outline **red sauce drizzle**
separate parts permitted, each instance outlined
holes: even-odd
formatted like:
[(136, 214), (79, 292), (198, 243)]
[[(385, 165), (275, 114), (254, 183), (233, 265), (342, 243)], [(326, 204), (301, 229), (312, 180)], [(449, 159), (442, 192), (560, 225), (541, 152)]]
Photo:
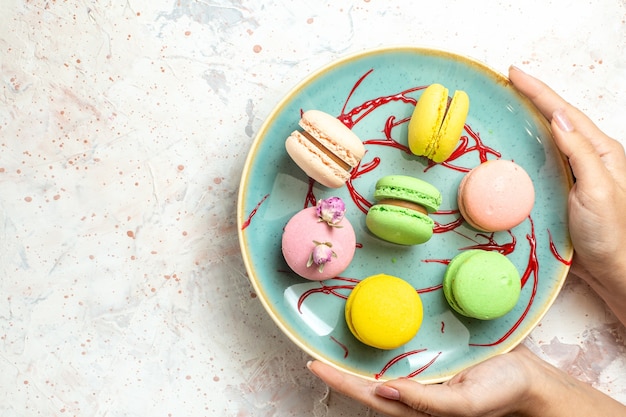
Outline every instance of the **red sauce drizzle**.
[(247, 219), (243, 224), (241, 228), (241, 230), (243, 230), (247, 228), (250, 224), (253, 217), (257, 212), (259, 208), (262, 204), (269, 196), (270, 194), (268, 193), (259, 201), (253, 210), (252, 210)]
[(344, 358), (347, 358), (349, 352), (347, 347), (336, 339), (335, 337), (331, 336), (330, 335), (330, 339), (342, 348), (344, 352)]
[(428, 363), (419, 368), (418, 368), (407, 375), (407, 378), (412, 378), (420, 374), (430, 367), (434, 362), (438, 359), (442, 352), (438, 352), (438, 354), (431, 359)]
[(441, 289), (443, 286), (442, 284), (438, 284), (433, 286), (415, 290), (418, 294), (422, 294), (436, 291)]
[(565, 259), (559, 254), (555, 244), (552, 238), (552, 235), (549, 229), (547, 230), (549, 237), (549, 243), (550, 249), (552, 253), (558, 261), (567, 266), (571, 266), (572, 262), (572, 259), (568, 260)]
[[(493, 239), (494, 233), (487, 234), (481, 233), (475, 235), (487, 239), (487, 243), (479, 243), (461, 248), (461, 250), (479, 249), (491, 251), (496, 251), (504, 255), (508, 255), (514, 251), (516, 246), (517, 240), (514, 234), (509, 230), (507, 231), (511, 238), (511, 242), (502, 244), (499, 244)], [(531, 222), (532, 225), (532, 220), (529, 216), (528, 218)]]
[(428, 349), (417, 349), (419, 350), (414, 350), (406, 352), (403, 353), (397, 356), (392, 359), (384, 366), (380, 372), (374, 375), (376, 379), (378, 379), (390, 368), (396, 363), (403, 359), (404, 359), (412, 355), (418, 354), (426, 351)]
[[(460, 216), (453, 221), (445, 224), (435, 221), (435, 225), (433, 229), (433, 233), (437, 234), (438, 233), (443, 233), (455, 230), (459, 227), (464, 223), (464, 219)], [(457, 215), (460, 213), (459, 210), (442, 210), (434, 213), (431, 215)]]
[[(402, 360), (412, 355), (418, 354), (427, 351), (427, 349), (420, 349), (402, 353), (392, 359), (384, 366), (380, 372), (374, 375), (375, 379), (380, 379), (393, 365)], [(420, 374), (430, 367), (434, 362), (438, 359), (442, 352), (438, 352), (430, 361), (421, 367), (414, 370), (407, 375), (406, 378), (412, 378)]]
[(352, 290), (359, 280), (350, 278), (340, 277), (336, 277), (332, 279), (347, 282), (350, 284), (332, 285), (327, 285), (324, 281), (320, 281), (320, 288), (313, 288), (303, 292), (299, 298), (297, 305), (298, 311), (302, 314), (301, 307), (302, 305), (309, 296), (318, 293), (334, 295), (335, 296), (343, 299), (347, 299), (347, 296), (337, 291), (340, 290)]
[(316, 203), (316, 198), (313, 191), (313, 188), (315, 184), (315, 180), (311, 178), (309, 178), (308, 188), (307, 193), (305, 199), (303, 208), (306, 208), (310, 206), (316, 206), (317, 202)]

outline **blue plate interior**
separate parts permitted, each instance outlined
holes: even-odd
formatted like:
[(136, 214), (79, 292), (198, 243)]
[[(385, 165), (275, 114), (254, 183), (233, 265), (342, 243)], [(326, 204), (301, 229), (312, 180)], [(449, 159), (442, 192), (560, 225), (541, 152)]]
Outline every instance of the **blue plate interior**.
[[(573, 251), (567, 230), (566, 205), (572, 182), (571, 172), (553, 144), (545, 119), (510, 84), (508, 79), (472, 59), (442, 51), (409, 47), (399, 47), (372, 50), (345, 57), (313, 73), (288, 93), (267, 118), (253, 143), (242, 175), (238, 205), (238, 226), (241, 249), (250, 280), (269, 315), (291, 340), (312, 356), (345, 371), (370, 379), (410, 377), (425, 383), (442, 382), (468, 366), (513, 348), (534, 328), (558, 294), (568, 270)], [(348, 207), (347, 215), (356, 230), (358, 246), (354, 260), (341, 277), (321, 282), (306, 281), (291, 272), (281, 255), (281, 236), (284, 225), (299, 210), (329, 196), (342, 196)], [(344, 319), (345, 299), (357, 281), (376, 273), (385, 273), (407, 279), (420, 293), (424, 306), (424, 322), (415, 339), (399, 349), (384, 351), (363, 345), (350, 334)], [(515, 309), (502, 318), (491, 321), (472, 320), (453, 313), (442, 295), (441, 284), (447, 261), (466, 248), (480, 248), (504, 252), (517, 267), (523, 278), (522, 296)], [(535, 184), (536, 202), (529, 219), (509, 232), (481, 233), (466, 225), (458, 213), (456, 199), (457, 186), (467, 171), (483, 161), (498, 158), (514, 160), (528, 172)], [(340, 118), (365, 142), (366, 154), (347, 185), (339, 189), (329, 189), (311, 182), (287, 155), (283, 143), (291, 131), (297, 129), (301, 112), (309, 109), (320, 109)], [(442, 190), (443, 202), (440, 211), (432, 216), (436, 223), (436, 233), (427, 244), (407, 247), (387, 243), (372, 236), (365, 227), (365, 213), (372, 200), (374, 184), (380, 177), (390, 174), (409, 175), (424, 179)], [(460, 144), (452, 158), (438, 166), (407, 151), (407, 122), (424, 87), (436, 82), (445, 85), (451, 91), (464, 89), (470, 97), (470, 111)]]

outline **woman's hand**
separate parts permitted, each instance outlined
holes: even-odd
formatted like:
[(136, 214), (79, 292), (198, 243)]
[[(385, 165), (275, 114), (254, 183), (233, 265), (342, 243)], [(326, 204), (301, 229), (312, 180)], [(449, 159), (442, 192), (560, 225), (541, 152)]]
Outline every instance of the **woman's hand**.
[[(626, 416), (626, 407), (588, 385), (577, 380), (537, 358), (522, 345), (511, 352), (494, 357), (463, 371), (445, 383), (436, 385), (424, 385), (409, 379), (398, 379), (382, 383), (370, 381), (337, 370), (319, 361), (309, 363), (309, 369), (332, 388), (392, 417), (459, 417), (540, 416), (544, 417), (577, 416)], [(569, 197), (569, 227), (575, 251), (573, 271), (589, 282), (625, 325), (626, 322), (626, 255), (621, 246), (626, 240), (626, 159), (623, 146), (599, 130), (591, 120), (540, 81), (512, 66), (509, 76), (514, 85), (533, 102), (551, 123), (556, 144), (568, 159), (576, 180)]]
[(555, 142), (563, 154), (567, 157), (576, 181), (570, 193), (568, 206), (569, 228), (575, 252), (572, 272), (586, 280), (614, 312), (622, 323), (626, 325), (626, 254), (624, 248), (626, 241), (626, 158), (623, 145), (602, 132), (585, 114), (567, 102), (542, 82), (526, 74), (513, 66), (509, 72), (509, 77), (517, 89), (531, 100), (551, 123)]
[(377, 410), (393, 417), (458, 416), (470, 417), (475, 416), (505, 416), (519, 411), (531, 403), (533, 369), (527, 365), (537, 359), (522, 345), (510, 353), (496, 357), (463, 371), (444, 384), (424, 385), (409, 379), (398, 379), (383, 383), (368, 381), (356, 376), (345, 374), (316, 360), (309, 365), (310, 370), (335, 390), (356, 399)]
[(539, 359), (521, 344), (511, 352), (493, 357), (461, 372), (443, 384), (424, 385), (409, 379), (397, 379), (382, 383), (366, 380), (359, 377), (341, 372), (319, 361), (310, 362), (308, 368), (331, 388), (391, 417), (501, 417), (505, 416), (532, 417), (585, 417), (626, 416), (626, 407), (587, 384), (579, 381)]

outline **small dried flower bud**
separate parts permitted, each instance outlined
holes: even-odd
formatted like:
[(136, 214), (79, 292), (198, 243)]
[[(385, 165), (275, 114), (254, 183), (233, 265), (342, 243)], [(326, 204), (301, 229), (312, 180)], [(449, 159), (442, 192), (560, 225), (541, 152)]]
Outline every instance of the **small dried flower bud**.
[(319, 220), (325, 222), (332, 227), (342, 227), (338, 225), (345, 216), (346, 208), (345, 204), (340, 197), (330, 197), (330, 198), (319, 200), (316, 207)]
[(307, 268), (314, 264), (318, 265), (318, 271), (323, 273), (324, 266), (326, 263), (331, 262), (332, 258), (337, 256), (335, 252), (331, 249), (332, 247), (332, 242), (320, 242), (314, 241), (315, 245), (316, 245), (311, 253), (307, 263)]

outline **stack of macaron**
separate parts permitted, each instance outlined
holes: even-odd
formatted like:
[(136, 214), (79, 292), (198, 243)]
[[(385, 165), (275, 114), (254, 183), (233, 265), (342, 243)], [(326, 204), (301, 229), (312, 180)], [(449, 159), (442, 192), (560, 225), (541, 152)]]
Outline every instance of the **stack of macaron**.
[[(324, 280), (339, 276), (350, 264), (355, 254), (356, 238), (352, 225), (345, 215), (345, 204), (338, 196), (317, 201), (316, 205), (297, 212), (286, 224), (282, 237), (282, 253), (289, 267), (298, 275), (309, 280)], [(402, 278), (380, 273), (361, 280), (348, 295), (345, 308), (345, 319), (350, 332), (362, 343), (380, 349), (394, 349), (407, 343), (417, 334), (423, 320), (423, 306), (417, 290)], [(442, 279), (444, 295), (452, 310), (464, 316), (482, 320), (490, 320), (503, 316), (513, 308), (519, 299), (521, 288), (519, 272), (507, 257), (497, 252), (468, 249), (450, 260)], [(513, 161), (498, 160), (483, 163), (466, 175), (459, 186), (457, 202), (463, 219), (477, 230), (490, 232), (510, 229), (521, 223), (529, 214), (534, 202), (534, 190), (529, 175)], [(387, 175), (377, 180), (373, 194), (374, 202), (366, 214), (365, 225), (372, 234), (383, 241), (405, 246), (424, 244), (433, 236), (434, 222), (429, 215), (438, 211), (443, 197), (437, 188), (421, 179), (404, 175)], [(302, 113), (299, 124), (303, 130), (292, 131), (285, 143), (287, 153), (306, 175), (327, 188), (340, 188), (349, 180), (353, 169), (358, 166), (365, 153), (362, 141), (337, 118), (318, 110), (309, 110)], [(409, 123), (408, 136), (409, 149), (416, 155), (426, 157), (436, 163), (444, 162), (451, 156), (459, 141), (469, 109), (469, 98), (464, 91), (456, 91), (450, 100), (447, 88), (434, 83), (422, 92)]]
[(417, 103), (409, 123), (408, 141), (411, 152), (416, 155), (425, 156), (438, 164), (443, 162), (451, 156), (459, 141), (469, 110), (469, 97), (463, 90), (456, 90), (451, 100), (448, 95), (448, 89), (442, 85), (436, 83), (430, 85), (424, 90)]
[(374, 197), (376, 203), (368, 211), (366, 218), (366, 225), (373, 234), (386, 241), (402, 245), (413, 245), (425, 243), (433, 236), (434, 221), (428, 215), (438, 210), (442, 201), (442, 196), (438, 189), (429, 183), (417, 178), (401, 175), (389, 175), (378, 180), (375, 186)]
[(299, 124), (303, 130), (294, 130), (286, 140), (285, 145), (286, 151), (292, 159), (307, 175), (323, 185), (332, 188), (339, 188), (350, 178), (351, 170), (358, 165), (365, 153), (365, 148), (358, 136), (336, 118), (327, 113), (317, 110), (308, 110), (302, 114)]

